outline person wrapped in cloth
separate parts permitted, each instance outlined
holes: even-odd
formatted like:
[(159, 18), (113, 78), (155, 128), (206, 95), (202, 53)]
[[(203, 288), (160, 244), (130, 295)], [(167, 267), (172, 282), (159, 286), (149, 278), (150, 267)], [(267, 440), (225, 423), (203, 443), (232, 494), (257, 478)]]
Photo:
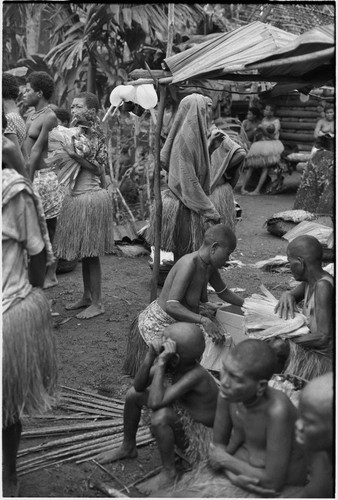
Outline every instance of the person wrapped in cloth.
[(195, 465), (205, 457), (211, 440), (217, 401), (218, 387), (214, 378), (199, 363), (205, 347), (204, 337), (198, 325), (190, 323), (178, 322), (165, 328), (161, 339), (154, 338), (134, 379), (133, 386), (126, 395), (124, 411), (124, 440), (119, 449), (102, 453), (96, 458), (99, 462), (104, 463), (137, 456), (136, 435), (141, 416), (142, 407), (145, 406), (151, 409), (151, 427), (159, 449), (162, 465), (160, 474), (138, 487), (143, 492), (148, 494), (173, 485), (177, 479), (177, 472), (175, 464), (175, 445), (182, 449), (191, 463)]
[(198, 250), (181, 257), (171, 269), (164, 283), (160, 296), (141, 312), (132, 325), (129, 336), (124, 370), (132, 376), (136, 373), (147, 347), (155, 339), (162, 340), (164, 327), (180, 321), (198, 324), (203, 330), (205, 336), (206, 348), (201, 361), (202, 366), (208, 369), (216, 371), (220, 370), (222, 353), (233, 345), (231, 335), (225, 332), (220, 322), (215, 317), (215, 309), (210, 310), (205, 306), (201, 311), (201, 304), (208, 301), (207, 286), (209, 282), (220, 298), (228, 303), (239, 306), (243, 305), (243, 299), (229, 289), (225, 284), (219, 271), (226, 263), (236, 247), (236, 236), (230, 228), (222, 224), (218, 224), (210, 227), (205, 233), (202, 245)]
[(45, 279), (46, 265), (55, 261), (49, 239), (41, 202), (34, 192), (31, 182), (11, 167), (15, 162), (11, 162), (11, 156), (16, 157), (15, 144), (3, 136), (2, 179), (2, 325), (3, 336), (2, 351), (2, 427), (3, 465), (3, 496), (18, 496), (18, 485), (16, 471), (16, 461), (22, 428), (21, 421), (23, 414), (37, 413), (49, 409), (52, 402), (57, 373), (56, 358), (56, 351), (52, 327), (52, 319), (48, 301), (41, 288)]
[(76, 162), (80, 166), (75, 181), (68, 195), (64, 199), (55, 234), (54, 246), (57, 257), (71, 261), (82, 257), (82, 270), (84, 286), (84, 290), (81, 298), (73, 303), (67, 304), (66, 309), (73, 310), (85, 308), (75, 316), (82, 319), (88, 319), (104, 313), (104, 309), (101, 299), (101, 267), (99, 257), (114, 250), (112, 198), (110, 194), (105, 188), (105, 180), (104, 173), (107, 162), (107, 152), (105, 140), (98, 116), (99, 102), (96, 96), (89, 92), (84, 92), (77, 95), (74, 99), (71, 106), (72, 121), (71, 126), (80, 128), (81, 134), (76, 140), (82, 149), (81, 155), (75, 145), (75, 137), (72, 146), (63, 145), (65, 155)]
[[(180, 103), (168, 136), (161, 152), (161, 167), (168, 172), (168, 187), (162, 191), (162, 199), (163, 209), (162, 216), (161, 249), (173, 252), (175, 262), (182, 256), (199, 248), (202, 242), (204, 233), (209, 226), (220, 222), (221, 216), (210, 199), (210, 156), (223, 140), (224, 134), (215, 134), (212, 141), (208, 144), (209, 129), (211, 125), (211, 98), (195, 93), (184, 97)], [(154, 232), (156, 215), (154, 205), (151, 210), (149, 227), (146, 234), (146, 240), (154, 246), (155, 236)]]

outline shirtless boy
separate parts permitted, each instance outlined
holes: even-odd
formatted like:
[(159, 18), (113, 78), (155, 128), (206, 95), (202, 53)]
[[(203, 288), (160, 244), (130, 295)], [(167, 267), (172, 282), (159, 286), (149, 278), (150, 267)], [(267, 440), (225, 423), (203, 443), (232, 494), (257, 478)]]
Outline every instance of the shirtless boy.
[(295, 440), (294, 427), (297, 417), (297, 411), (287, 396), (280, 391), (269, 387), (268, 382), (276, 368), (276, 358), (274, 352), (267, 343), (254, 339), (248, 339), (238, 344), (224, 359), (220, 390), (214, 425), (214, 437), (210, 449), (209, 463), (215, 470), (223, 470), (232, 483), (244, 489), (255, 492), (260, 491), (265, 488), (270, 496), (274, 496), (286, 485), (305, 485), (306, 471), (304, 456)]
[[(164, 327), (177, 321), (181, 321), (200, 324), (211, 338), (220, 342), (224, 340), (224, 334), (211, 319), (200, 314), (200, 303), (208, 301), (207, 286), (209, 282), (220, 298), (228, 303), (240, 306), (243, 304), (243, 299), (228, 289), (220, 274), (219, 269), (223, 267), (236, 247), (236, 236), (227, 225), (219, 224), (209, 227), (205, 233), (203, 243), (199, 250), (186, 255), (180, 258), (170, 271), (166, 279), (159, 298), (153, 302), (139, 315), (138, 322), (139, 331), (144, 342), (148, 345), (156, 338), (161, 340)], [(135, 355), (130, 348), (130, 357)], [(129, 361), (127, 357), (126, 367)]]
[(333, 373), (331, 372), (310, 381), (301, 392), (299, 404), (299, 417), (296, 423), (296, 438), (298, 443), (302, 446), (309, 457), (310, 465), (310, 479), (308, 483), (298, 496), (304, 498), (334, 498), (333, 477), (333, 445), (334, 441), (333, 428), (334, 423), (333, 416)]
[[(48, 134), (57, 124), (57, 117), (53, 111), (49, 106), (49, 101), (52, 96), (54, 89), (54, 82), (51, 76), (44, 72), (33, 72), (28, 77), (24, 94), (24, 103), (28, 106), (34, 107), (36, 109), (29, 114), (26, 123), (26, 136), (24, 144), (26, 152), (28, 156), (28, 170), (30, 179), (34, 181), (34, 185), (41, 198), (43, 206), (48, 230), (51, 243), (53, 243), (56, 225), (56, 219), (61, 207), (63, 197), (59, 189), (57, 178), (55, 172), (52, 173), (45, 162), (48, 152)], [(44, 284), (44, 288), (55, 286), (57, 283), (56, 272), (57, 262), (48, 267)]]
[[(157, 359), (158, 344), (152, 343), (149, 348), (142, 364), (135, 377), (133, 387), (127, 392), (124, 411), (124, 442), (119, 450), (105, 453), (98, 457), (98, 461), (103, 463), (126, 458), (133, 458), (137, 456), (135, 437), (140, 419), (142, 406), (146, 405), (153, 410), (151, 423), (153, 432), (158, 445), (163, 467), (161, 473), (142, 487), (146, 492), (155, 492), (173, 483), (177, 475), (175, 464), (175, 444), (184, 448), (185, 441), (180, 428), (180, 418), (173, 406), (177, 402), (190, 416), (192, 420), (211, 428), (214, 421), (218, 391), (217, 385), (213, 377), (199, 364), (205, 345), (203, 334), (199, 326), (191, 323), (175, 323), (164, 330), (165, 339), (162, 345), (163, 349)], [(172, 384), (168, 384), (166, 374), (169, 370), (171, 374)]]
[(314, 135), (315, 139), (316, 139), (314, 148), (319, 149), (331, 149), (331, 147), (334, 147), (335, 125), (334, 116), (334, 108), (332, 105), (328, 105), (325, 110), (324, 114), (325, 114), (324, 118), (320, 119), (317, 123), (315, 128)]
[(324, 373), (332, 370), (332, 359), (334, 299), (334, 284), (333, 277), (322, 269), (322, 246), (315, 237), (306, 235), (296, 237), (287, 247), (287, 255), (294, 278), (302, 283), (294, 289), (283, 293), (274, 311), (284, 318), (293, 317), (298, 303), (304, 298), (303, 313), (307, 318), (310, 333), (293, 338), (292, 343), (304, 348), (300, 353), (296, 352), (294, 357), (299, 356), (304, 352), (308, 359), (308, 363), (302, 362), (303, 366), (298, 369), (296, 364), (287, 368), (289, 372), (308, 380)]

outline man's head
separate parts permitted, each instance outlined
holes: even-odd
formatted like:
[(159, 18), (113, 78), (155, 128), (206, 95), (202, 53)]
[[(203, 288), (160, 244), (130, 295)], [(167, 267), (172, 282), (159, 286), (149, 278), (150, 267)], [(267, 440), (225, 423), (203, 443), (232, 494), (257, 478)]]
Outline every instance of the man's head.
[(52, 97), (54, 90), (54, 81), (52, 77), (47, 73), (42, 71), (31, 72), (26, 81), (26, 87), (24, 95), (24, 102), (29, 106), (36, 106), (42, 98), (47, 101)]
[(321, 266), (323, 254), (323, 250), (321, 245), (315, 237), (308, 235), (301, 235), (292, 240), (287, 247), (287, 255), (289, 263), (290, 263), (291, 271), (295, 279), (301, 281), (307, 268), (315, 266), (317, 267)]
[(327, 105), (324, 111), (325, 115), (325, 118), (329, 121), (333, 121), (334, 115), (334, 109), (333, 105)]
[(333, 446), (333, 373), (331, 372), (310, 381), (301, 392), (299, 403), (299, 417), (296, 423), (296, 438), (299, 444), (312, 451), (330, 451)]
[(210, 262), (214, 268), (220, 268), (224, 266), (228, 260), (231, 253), (235, 250), (237, 242), (236, 237), (234, 233), (231, 228), (223, 224), (218, 224), (208, 228), (205, 233), (202, 246), (210, 249)]
[(3, 73), (2, 76), (2, 98), (5, 99), (10, 99), (15, 100), (18, 98), (19, 94), (19, 85), (18, 85), (16, 77), (12, 75), (7, 73)]
[(276, 371), (277, 359), (273, 349), (266, 343), (260, 340), (252, 339), (248, 339), (236, 345), (225, 357), (222, 364), (221, 384), (220, 395), (231, 402), (242, 402), (245, 404), (249, 404), (255, 401), (264, 394), (269, 380)]
[(267, 104), (264, 109), (264, 116), (270, 118), (272, 118), (274, 116), (275, 112), (275, 106), (270, 104)]
[(256, 120), (260, 118), (261, 114), (259, 108), (255, 107), (251, 107), (248, 109), (247, 118), (247, 119), (252, 120)]
[(179, 354), (181, 362), (189, 364), (201, 358), (205, 348), (205, 342), (202, 330), (199, 325), (192, 323), (178, 322), (166, 327), (164, 331), (164, 336), (176, 342), (176, 352)]
[(95, 109), (96, 113), (99, 109), (99, 101), (96, 95), (90, 92), (82, 92), (78, 94), (77, 94), (75, 98), (74, 97), (73, 102), (71, 106), (71, 112), (75, 108), (74, 104), (80, 102), (78, 101), (82, 101), (84, 106), (89, 110), (91, 109)]

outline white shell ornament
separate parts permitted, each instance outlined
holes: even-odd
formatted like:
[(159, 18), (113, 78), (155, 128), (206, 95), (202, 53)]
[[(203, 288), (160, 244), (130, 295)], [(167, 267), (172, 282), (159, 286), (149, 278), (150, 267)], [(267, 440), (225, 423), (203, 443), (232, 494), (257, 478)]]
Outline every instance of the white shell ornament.
[(144, 84), (136, 87), (136, 97), (135, 102), (139, 104), (145, 109), (149, 109), (153, 108), (157, 105), (158, 101), (157, 93), (156, 92), (153, 85), (151, 84)]

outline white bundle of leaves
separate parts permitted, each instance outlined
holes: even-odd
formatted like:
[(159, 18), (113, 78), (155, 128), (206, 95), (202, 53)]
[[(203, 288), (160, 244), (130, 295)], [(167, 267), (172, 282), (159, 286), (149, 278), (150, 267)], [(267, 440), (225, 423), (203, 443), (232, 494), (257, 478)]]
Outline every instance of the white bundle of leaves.
[(74, 187), (76, 179), (80, 169), (79, 163), (70, 157), (63, 147), (65, 146), (69, 147), (73, 150), (75, 146), (75, 152), (81, 156), (84, 156), (87, 145), (84, 141), (84, 136), (80, 136), (80, 129), (75, 127), (73, 128), (69, 128), (61, 126), (57, 126), (49, 133), (48, 146), (48, 156), (46, 160), (47, 164), (54, 167), (58, 178), (59, 183), (71, 189)]
[(309, 333), (309, 330), (306, 324), (306, 317), (297, 311), (294, 318), (285, 319), (281, 318), (274, 311), (278, 301), (264, 286), (261, 286), (264, 295), (255, 294), (245, 299), (242, 308), (244, 312), (244, 319), (246, 334), (250, 337), (260, 339), (265, 339), (277, 336), (284, 338), (291, 338), (291, 337)]

